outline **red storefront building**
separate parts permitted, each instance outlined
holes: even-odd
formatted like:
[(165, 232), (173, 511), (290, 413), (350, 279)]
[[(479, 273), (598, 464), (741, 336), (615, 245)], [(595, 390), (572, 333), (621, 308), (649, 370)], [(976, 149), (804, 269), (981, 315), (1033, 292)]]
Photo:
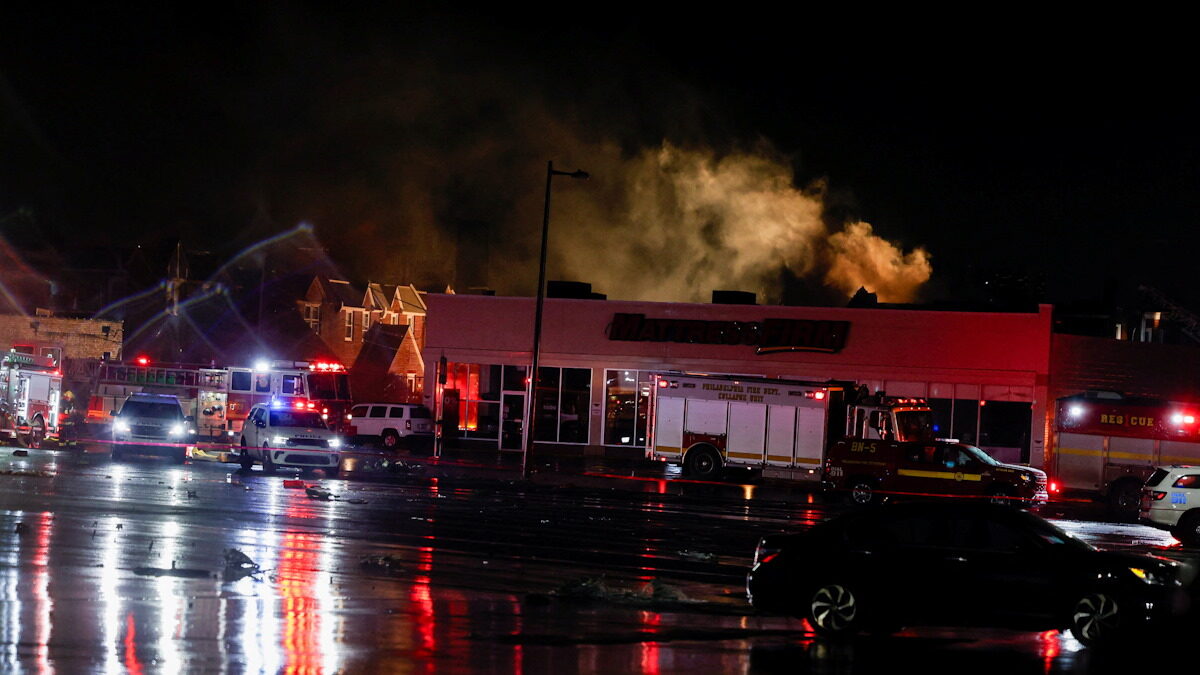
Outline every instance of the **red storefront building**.
[[(879, 308), (850, 308), (668, 303), (549, 298), (545, 302), (540, 354), (541, 383), (534, 404), (536, 447), (577, 448), (580, 454), (640, 454), (645, 442), (649, 376), (654, 372), (676, 371), (819, 380), (850, 380), (891, 395), (926, 397), (934, 409), (939, 434), (979, 445), (999, 459), (1042, 466), (1045, 459), (1052, 333), (1051, 306), (1041, 304), (1034, 313), (998, 313)], [(446, 382), (425, 388), (425, 403), (458, 434), (454, 442), (518, 451), (524, 447), (526, 406), (534, 329), (534, 298), (429, 294), (425, 358), (427, 383)]]

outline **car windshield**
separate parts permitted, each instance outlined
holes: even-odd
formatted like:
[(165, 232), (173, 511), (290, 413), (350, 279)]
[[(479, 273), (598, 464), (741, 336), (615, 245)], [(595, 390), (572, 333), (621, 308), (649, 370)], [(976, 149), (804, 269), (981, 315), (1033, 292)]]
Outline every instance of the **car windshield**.
[(961, 444), (960, 447), (970, 456), (981, 462), (993, 466), (999, 466), (1003, 464), (998, 461), (976, 446)]
[(321, 414), (313, 411), (301, 411), (273, 410), (270, 414), (270, 424), (274, 427), (310, 427), (325, 428), (326, 426)]
[(128, 418), (133, 417), (147, 419), (163, 420), (180, 419), (182, 415), (179, 406), (168, 403), (161, 403), (142, 401), (127, 401), (120, 411), (120, 416)]

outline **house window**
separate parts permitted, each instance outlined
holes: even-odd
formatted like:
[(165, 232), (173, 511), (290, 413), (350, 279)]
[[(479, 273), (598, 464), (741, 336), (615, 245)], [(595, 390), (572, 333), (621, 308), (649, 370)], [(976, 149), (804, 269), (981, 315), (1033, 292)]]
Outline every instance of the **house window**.
[(314, 304), (304, 306), (304, 319), (308, 325), (316, 334), (320, 335), (320, 306), (315, 304)]
[(354, 312), (350, 310), (346, 310), (345, 328), (344, 341), (352, 341), (354, 333)]
[(364, 334), (370, 328), (371, 320), (371, 313), (372, 312), (368, 311), (364, 313), (363, 324), (363, 328)]

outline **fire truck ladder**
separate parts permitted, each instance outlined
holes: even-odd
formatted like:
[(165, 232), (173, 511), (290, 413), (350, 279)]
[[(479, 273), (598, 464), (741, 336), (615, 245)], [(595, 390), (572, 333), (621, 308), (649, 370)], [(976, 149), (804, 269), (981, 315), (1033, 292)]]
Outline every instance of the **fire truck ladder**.
[(1140, 285), (1139, 290), (1146, 295), (1167, 308), (1172, 318), (1180, 324), (1182, 332), (1195, 341), (1200, 344), (1200, 318), (1187, 309), (1175, 302), (1169, 297), (1154, 287), (1146, 285)]

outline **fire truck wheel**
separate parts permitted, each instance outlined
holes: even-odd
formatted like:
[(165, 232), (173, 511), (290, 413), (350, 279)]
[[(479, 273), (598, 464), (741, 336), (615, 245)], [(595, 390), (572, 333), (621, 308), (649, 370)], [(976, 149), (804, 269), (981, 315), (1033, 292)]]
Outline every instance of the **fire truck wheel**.
[(1200, 510), (1193, 510), (1184, 514), (1176, 526), (1172, 531), (1172, 535), (1186, 545), (1191, 546), (1200, 544)]
[(1123, 520), (1135, 520), (1137, 516), (1141, 497), (1142, 481), (1132, 478), (1123, 478), (1113, 483), (1108, 494), (1108, 504), (1112, 515)]
[(254, 462), (253, 458), (249, 455), (249, 449), (246, 445), (246, 441), (244, 437), (242, 437), (239, 451), (240, 453), (240, 466), (243, 470), (248, 471), (252, 469)]
[(383, 431), (382, 436), (382, 444), (385, 449), (390, 450), (395, 450), (399, 444), (399, 437), (396, 431), (389, 429)]
[(710, 446), (698, 446), (689, 451), (685, 460), (685, 470), (688, 475), (695, 478), (713, 478), (719, 474), (721, 467), (721, 459), (718, 452)]
[(264, 443), (263, 450), (263, 464), (264, 472), (272, 474), (276, 472), (276, 466), (274, 462), (268, 445)]
[(857, 477), (848, 481), (849, 489), (849, 498), (852, 503), (859, 505), (869, 505), (875, 503), (878, 498), (873, 480), (867, 478)]

